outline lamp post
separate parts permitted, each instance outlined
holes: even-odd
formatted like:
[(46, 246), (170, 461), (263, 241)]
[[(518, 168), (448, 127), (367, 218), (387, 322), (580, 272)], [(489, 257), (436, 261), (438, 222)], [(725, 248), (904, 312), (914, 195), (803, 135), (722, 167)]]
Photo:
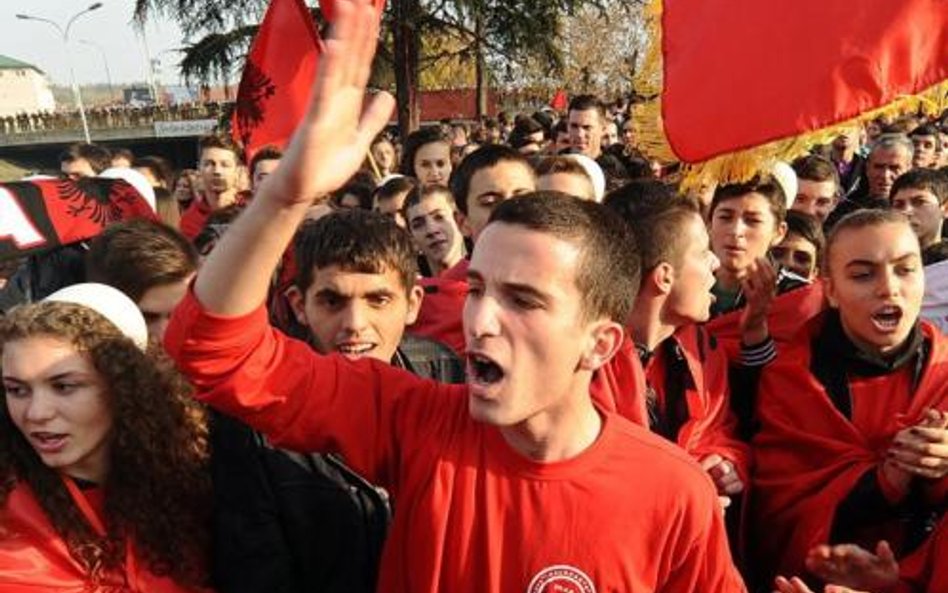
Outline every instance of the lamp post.
[(68, 20), (65, 28), (54, 21), (41, 17), (24, 14), (15, 14), (16, 18), (23, 20), (29, 20), (47, 23), (53, 26), (61, 35), (69, 66), (72, 87), (75, 101), (80, 113), (84, 136), (86, 143), (91, 143), (88, 125), (82, 100), (72, 64), (69, 48), (69, 31), (76, 20), (83, 15), (98, 9), (104, 5), (100, 2), (95, 2), (85, 9), (77, 13)]
[(101, 45), (90, 40), (83, 39), (79, 39), (78, 42), (91, 47), (98, 51), (102, 58), (106, 76), (109, 92), (109, 96), (110, 100), (114, 100), (114, 91), (106, 52), (104, 50)]

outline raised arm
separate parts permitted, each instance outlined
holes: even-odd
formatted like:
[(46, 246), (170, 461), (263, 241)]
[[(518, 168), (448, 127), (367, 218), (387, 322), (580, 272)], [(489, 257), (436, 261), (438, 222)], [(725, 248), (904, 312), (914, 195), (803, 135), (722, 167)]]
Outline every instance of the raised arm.
[(378, 36), (378, 19), (372, 2), (365, 0), (338, 0), (336, 19), (321, 58), (309, 110), (297, 129), (277, 170), (266, 179), (255, 198), (222, 239), (202, 267), (194, 286), (196, 296), (209, 313), (225, 316), (245, 315), (255, 309), (265, 300), (270, 277), (310, 205), (345, 183), (359, 169), (372, 140), (387, 122), (394, 106), (394, 99), (387, 93), (379, 93), (363, 106)]

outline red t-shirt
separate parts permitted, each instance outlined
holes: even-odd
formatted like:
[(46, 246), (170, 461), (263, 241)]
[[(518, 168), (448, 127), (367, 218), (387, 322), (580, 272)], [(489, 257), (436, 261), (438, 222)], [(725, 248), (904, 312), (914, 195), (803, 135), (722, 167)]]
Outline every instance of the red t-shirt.
[(166, 334), (166, 348), (199, 390), (201, 399), (267, 433), (277, 446), (304, 451), (337, 451), (367, 479), (391, 489), (397, 509), (381, 565), (379, 591), (425, 593), (666, 591), (678, 593), (746, 590), (731, 561), (714, 487), (701, 469), (680, 450), (614, 414), (605, 413), (602, 431), (592, 446), (572, 459), (554, 463), (537, 463), (512, 450), (496, 427), (473, 420), (468, 413), (467, 386), (448, 386), (425, 380), (374, 360), (348, 361), (342, 357), (317, 355), (306, 344), (287, 338), (267, 325), (264, 308), (239, 318), (220, 318), (205, 313), (192, 293), (178, 307)]

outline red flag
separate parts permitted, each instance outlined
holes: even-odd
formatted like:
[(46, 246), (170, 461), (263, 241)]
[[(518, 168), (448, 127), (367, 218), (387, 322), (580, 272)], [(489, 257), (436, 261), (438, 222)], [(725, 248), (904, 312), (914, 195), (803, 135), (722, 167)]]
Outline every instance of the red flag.
[[(333, 22), (335, 15), (335, 6), (336, 0), (320, 0), (319, 2), (322, 13), (327, 22)], [(387, 0), (372, 0), (381, 19), (381, 14), (384, 9)]]
[(251, 47), (240, 83), (232, 124), (232, 132), (235, 139), (243, 144), (248, 159), (263, 146), (271, 144), (283, 147), (307, 111), (311, 90), (315, 77), (321, 45), (311, 14), (302, 0), (272, 0)]
[[(651, 139), (649, 149), (660, 148), (657, 155), (695, 165), (718, 157), (712, 172), (725, 178), (748, 177), (765, 157), (789, 158), (836, 134), (839, 126), (876, 116), (881, 108), (891, 113), (914, 111), (921, 105), (936, 113), (948, 105), (948, 4), (943, 0), (799, 0), (792, 2), (760, 2), (756, 0), (664, 0), (654, 24), (659, 37), (637, 83), (640, 95), (661, 97), (638, 113), (643, 135)], [(803, 134), (802, 143), (790, 140)]]
[(0, 184), (0, 261), (96, 237), (108, 224), (136, 218), (158, 220), (154, 210), (135, 188), (124, 180), (95, 177), (78, 180), (47, 179)]
[(568, 98), (566, 92), (563, 89), (557, 90), (554, 96), (551, 100), (550, 105), (551, 108), (558, 112), (565, 112), (568, 106)]

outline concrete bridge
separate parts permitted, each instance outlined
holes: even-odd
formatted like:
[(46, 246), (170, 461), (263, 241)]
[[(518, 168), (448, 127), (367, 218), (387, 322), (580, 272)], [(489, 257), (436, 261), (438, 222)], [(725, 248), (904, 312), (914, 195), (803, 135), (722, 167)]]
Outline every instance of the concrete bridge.
[[(170, 159), (177, 167), (192, 167), (197, 157), (196, 139), (214, 131), (230, 111), (230, 103), (215, 103), (142, 106), (115, 105), (87, 108), (86, 113), (91, 141), (111, 148), (124, 147), (131, 149), (137, 156), (158, 155)], [(20, 164), (28, 170), (58, 170), (58, 154), (70, 144), (84, 141), (79, 111), (63, 112), (24, 114), (0, 118), (0, 157)]]

